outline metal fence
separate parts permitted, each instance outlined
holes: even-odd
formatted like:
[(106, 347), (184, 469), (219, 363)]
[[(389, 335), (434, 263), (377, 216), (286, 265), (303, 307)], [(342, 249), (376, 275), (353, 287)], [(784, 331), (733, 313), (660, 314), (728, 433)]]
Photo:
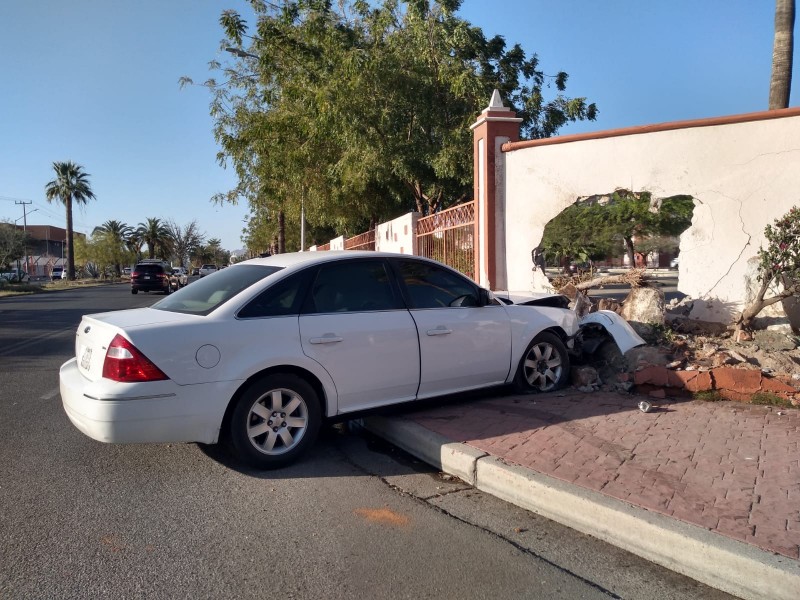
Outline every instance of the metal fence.
[(369, 231), (352, 237), (345, 240), (344, 244), (345, 250), (369, 250), (373, 251), (376, 249), (375, 234), (375, 229)]
[(477, 271), (477, 250), (475, 224), (476, 202), (468, 202), (419, 219), (417, 223), (416, 240), (418, 255), (428, 257), (448, 265), (475, 280)]

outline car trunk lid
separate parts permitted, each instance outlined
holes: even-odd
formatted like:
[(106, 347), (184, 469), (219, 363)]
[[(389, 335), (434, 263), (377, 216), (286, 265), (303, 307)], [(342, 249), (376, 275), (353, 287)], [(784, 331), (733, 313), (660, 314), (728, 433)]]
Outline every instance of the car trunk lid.
[(145, 308), (87, 315), (84, 316), (77, 330), (75, 344), (75, 354), (81, 374), (91, 381), (96, 381), (102, 378), (104, 361), (109, 346), (116, 334), (120, 334), (127, 339), (131, 339), (125, 332), (126, 328), (163, 324), (171, 322), (197, 319), (197, 316)]

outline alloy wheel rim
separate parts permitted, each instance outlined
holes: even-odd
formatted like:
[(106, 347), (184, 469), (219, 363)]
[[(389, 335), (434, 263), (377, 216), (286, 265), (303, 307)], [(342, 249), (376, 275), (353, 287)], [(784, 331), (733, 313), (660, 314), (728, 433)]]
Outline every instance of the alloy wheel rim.
[(280, 388), (271, 390), (261, 395), (251, 406), (247, 418), (247, 437), (254, 448), (261, 453), (269, 455), (279, 455), (287, 453), (297, 446), (304, 436), (308, 426), (308, 409), (306, 403), (301, 396), (292, 390)]
[(549, 343), (541, 342), (531, 348), (525, 358), (524, 373), (527, 383), (532, 387), (544, 392), (554, 389), (561, 377), (563, 366), (561, 356), (555, 347)]

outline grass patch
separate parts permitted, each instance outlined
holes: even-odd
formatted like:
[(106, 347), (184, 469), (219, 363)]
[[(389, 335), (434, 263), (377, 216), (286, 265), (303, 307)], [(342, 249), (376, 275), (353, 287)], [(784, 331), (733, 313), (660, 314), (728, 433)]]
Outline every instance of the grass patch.
[(724, 397), (716, 390), (705, 390), (703, 391), (693, 392), (693, 399), (708, 402), (715, 402), (724, 401)]
[(16, 296), (43, 293), (44, 291), (41, 286), (30, 284), (20, 283), (22, 284), (9, 284), (0, 286), (0, 297)]
[(772, 393), (766, 392), (758, 392), (752, 395), (751, 404), (782, 407), (787, 408), (792, 408), (791, 402), (789, 400)]
[(61, 280), (27, 284), (0, 284), (0, 297), (9, 297), (45, 293), (62, 290), (90, 287), (112, 284), (127, 283), (129, 280), (113, 278), (103, 279), (80, 279), (73, 281)]

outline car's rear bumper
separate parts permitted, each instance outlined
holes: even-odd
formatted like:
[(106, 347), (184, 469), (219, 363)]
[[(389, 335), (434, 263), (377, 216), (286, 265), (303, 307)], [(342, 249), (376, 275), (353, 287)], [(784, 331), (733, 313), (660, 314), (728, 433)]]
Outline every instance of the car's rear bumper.
[(131, 286), (133, 290), (142, 291), (167, 291), (168, 287), (168, 284), (146, 282), (148, 283), (132, 283)]
[[(152, 443), (185, 442), (215, 443), (218, 438), (220, 426), (230, 392), (231, 381), (226, 384), (213, 383), (188, 386), (180, 386), (171, 381), (148, 384), (117, 384), (103, 380), (91, 383), (80, 372), (74, 357), (62, 365), (60, 372), (60, 391), (64, 409), (71, 422), (84, 434), (96, 440), (111, 443)], [(111, 395), (103, 386), (121, 386), (121, 393)]]

